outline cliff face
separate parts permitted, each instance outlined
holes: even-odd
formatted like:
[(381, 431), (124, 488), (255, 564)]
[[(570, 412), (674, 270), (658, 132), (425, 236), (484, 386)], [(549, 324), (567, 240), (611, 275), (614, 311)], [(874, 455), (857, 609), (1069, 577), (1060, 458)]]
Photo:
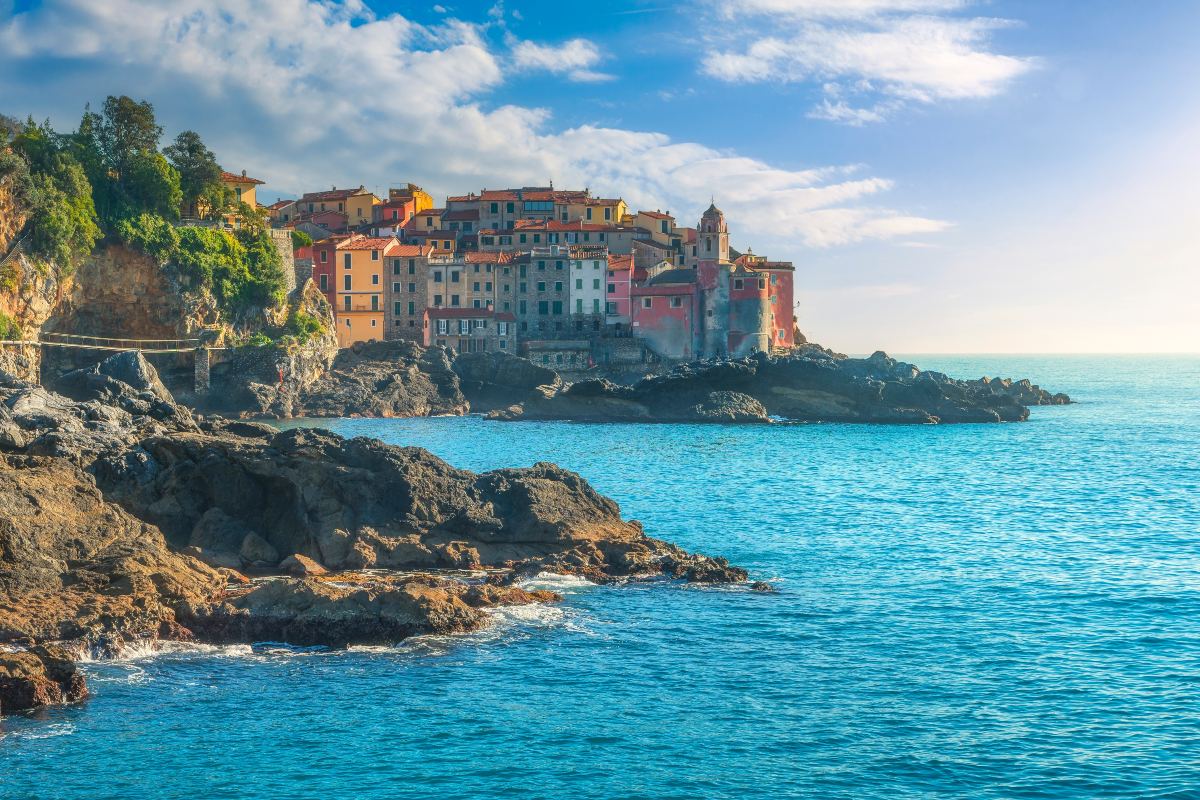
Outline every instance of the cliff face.
[[(35, 339), (37, 331), (56, 313), (63, 290), (54, 270), (48, 265), (34, 261), (22, 254), (15, 254), (0, 270), (0, 313), (19, 325), (21, 339)], [(0, 369), (23, 380), (37, 381), (41, 363), (41, 355), (37, 347), (0, 344)]]

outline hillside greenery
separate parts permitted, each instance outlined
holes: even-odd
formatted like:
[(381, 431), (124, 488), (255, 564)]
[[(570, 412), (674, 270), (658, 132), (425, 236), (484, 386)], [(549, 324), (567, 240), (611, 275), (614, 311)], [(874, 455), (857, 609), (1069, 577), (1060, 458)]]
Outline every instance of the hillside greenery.
[[(281, 256), (269, 235), (264, 214), (234, 199), (232, 192), (221, 183), (221, 167), (195, 131), (182, 131), (167, 148), (158, 149), (163, 134), (150, 103), (123, 96), (108, 97), (98, 113), (86, 108), (76, 131), (60, 134), (48, 124), (0, 117), (0, 178), (27, 216), (24, 232), (29, 253), (56, 265), (63, 274), (73, 271), (101, 240), (119, 241), (148, 254), (160, 263), (174, 265), (192, 290), (211, 292), (223, 313), (231, 320), (254, 308), (280, 305), (285, 287)], [(178, 225), (182, 212), (213, 221), (231, 215), (239, 222), (236, 230)]]

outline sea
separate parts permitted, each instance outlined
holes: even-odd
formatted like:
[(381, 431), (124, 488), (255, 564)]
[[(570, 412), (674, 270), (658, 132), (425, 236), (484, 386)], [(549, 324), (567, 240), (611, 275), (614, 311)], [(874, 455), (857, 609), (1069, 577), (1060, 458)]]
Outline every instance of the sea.
[(262, 646), (148, 651), (84, 665), (95, 696), (83, 703), (0, 721), (0, 798), (597, 798), (1200, 798), (1200, 356), (905, 356), (953, 376), (1023, 376), (1079, 401), (1072, 406), (1036, 408), (1027, 424), (946, 426), (775, 423), (769, 426), (609, 425), (454, 418), (309, 421), (343, 434), (425, 447), (456, 466), (480, 470), (552, 461), (582, 474), (654, 536), (730, 560), (777, 587), (776, 593), (653, 582), (606, 586), (543, 575), (534, 584), (562, 592), (563, 603), (498, 611), (486, 632), (456, 637), (420, 637), (390, 647), (327, 651)]

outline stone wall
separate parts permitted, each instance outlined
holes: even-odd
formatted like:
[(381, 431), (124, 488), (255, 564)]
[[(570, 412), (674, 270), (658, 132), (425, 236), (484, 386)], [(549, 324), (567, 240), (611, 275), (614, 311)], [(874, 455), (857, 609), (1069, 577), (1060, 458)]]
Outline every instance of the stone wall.
[(298, 281), (291, 234), (290, 230), (272, 228), (268, 231), (281, 256), (284, 279), (286, 284), (285, 289), (288, 294), (304, 283)]

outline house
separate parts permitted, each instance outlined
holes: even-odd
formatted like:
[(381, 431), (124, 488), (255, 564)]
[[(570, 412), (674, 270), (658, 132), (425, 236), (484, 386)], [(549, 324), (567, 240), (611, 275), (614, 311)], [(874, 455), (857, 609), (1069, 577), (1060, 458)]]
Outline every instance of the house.
[(516, 316), (520, 333), (538, 339), (559, 337), (569, 330), (570, 249), (559, 244), (532, 248), (515, 261), (517, 267)]
[(643, 339), (654, 352), (667, 359), (688, 360), (699, 357), (702, 348), (700, 305), (696, 270), (666, 270), (642, 284), (631, 287), (631, 329), (634, 335)]
[(417, 342), (424, 342), (425, 311), (429, 304), (427, 284), (431, 247), (401, 244), (391, 249), (384, 262), (386, 292), (385, 305), (387, 310), (385, 339), (404, 339)]
[(426, 311), (425, 346), (439, 345), (453, 348), (459, 352), (516, 352), (516, 325), (512, 313), (498, 312), (493, 309), (453, 308), (431, 308)]
[(282, 227), (294, 219), (297, 214), (296, 200), (281, 199), (267, 206), (266, 210), (271, 224), (276, 227)]
[(337, 245), (349, 238), (346, 234), (337, 234), (315, 241), (311, 248), (311, 255), (313, 263), (313, 279), (318, 288), (324, 293), (336, 316), (338, 307), (335, 279), (335, 273)]
[(432, 196), (416, 184), (408, 183), (403, 187), (389, 188), (388, 197), (388, 202), (402, 201), (411, 202), (414, 214), (432, 208), (434, 204)]
[(384, 272), (385, 262), (402, 245), (394, 238), (380, 238), (354, 235), (336, 244), (334, 281), (337, 300), (337, 331), (339, 347), (350, 347), (353, 343), (384, 339), (386, 329)]
[(252, 208), (257, 208), (256, 187), (265, 183), (257, 179), (248, 177), (246, 171), (242, 170), (240, 174), (222, 171), (221, 178), (221, 183), (233, 191), (236, 202), (245, 203)]
[(374, 220), (373, 207), (383, 201), (360, 185), (357, 189), (338, 189), (334, 187), (329, 191), (306, 193), (297, 202), (298, 212), (313, 214), (319, 211), (334, 211), (346, 215), (345, 227), (354, 227)]
[(630, 303), (632, 282), (634, 277), (634, 259), (632, 255), (610, 254), (608, 258), (608, 267), (606, 277), (605, 308), (606, 314), (606, 325), (611, 327), (617, 334), (628, 331), (632, 320)]
[(605, 245), (581, 245), (570, 248), (569, 300), (571, 319), (571, 327), (575, 335), (597, 335), (604, 331), (606, 320), (606, 279), (609, 255)]
[(397, 223), (402, 225), (408, 222), (416, 212), (415, 206), (416, 202), (413, 198), (392, 198), (387, 201), (372, 206), (373, 221), (384, 221)]

